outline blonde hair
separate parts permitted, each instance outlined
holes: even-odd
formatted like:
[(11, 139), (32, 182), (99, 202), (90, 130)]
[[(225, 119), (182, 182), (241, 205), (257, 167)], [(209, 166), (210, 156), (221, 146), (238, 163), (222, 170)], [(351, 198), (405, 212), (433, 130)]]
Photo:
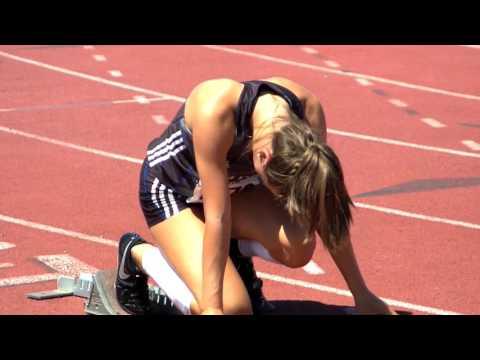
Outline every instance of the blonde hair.
[(272, 137), (272, 157), (265, 169), (265, 173), (268, 183), (278, 190), (277, 196), (284, 204), (290, 215), (298, 222), (307, 226), (308, 230), (312, 235), (317, 229), (324, 244), (328, 249), (335, 250), (349, 234), (350, 225), (353, 221), (350, 209), (353, 204), (345, 185), (342, 168), (339, 160), (332, 148), (322, 141), (320, 135), (313, 130), (306, 122), (291, 114), (288, 124), (274, 131)]

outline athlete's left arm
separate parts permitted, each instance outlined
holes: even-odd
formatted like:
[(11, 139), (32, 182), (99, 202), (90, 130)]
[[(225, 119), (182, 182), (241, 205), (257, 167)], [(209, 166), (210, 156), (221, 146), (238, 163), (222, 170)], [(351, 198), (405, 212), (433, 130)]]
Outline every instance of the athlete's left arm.
[(293, 92), (297, 96), (304, 106), (305, 116), (307, 121), (313, 129), (317, 131), (321, 136), (323, 141), (326, 142), (326, 124), (324, 111), (319, 99), (309, 90), (303, 86), (289, 79), (281, 77), (271, 77), (263, 80), (277, 84), (286, 88)]

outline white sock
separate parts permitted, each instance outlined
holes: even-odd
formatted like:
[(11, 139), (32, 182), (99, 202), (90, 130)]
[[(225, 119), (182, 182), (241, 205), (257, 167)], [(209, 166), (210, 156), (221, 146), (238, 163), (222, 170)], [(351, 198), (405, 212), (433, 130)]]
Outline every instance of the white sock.
[(185, 315), (190, 315), (191, 313), (190, 307), (194, 298), (193, 294), (171, 266), (161, 252), (159, 248), (153, 246), (143, 252), (142, 261), (142, 265), (143, 269), (158, 285), (166, 294), (180, 312)]
[(238, 244), (239, 250), (242, 255), (248, 257), (257, 256), (265, 260), (273, 263), (280, 264), (280, 262), (276, 260), (271, 256), (269, 252), (260, 242), (251, 240), (239, 239)]

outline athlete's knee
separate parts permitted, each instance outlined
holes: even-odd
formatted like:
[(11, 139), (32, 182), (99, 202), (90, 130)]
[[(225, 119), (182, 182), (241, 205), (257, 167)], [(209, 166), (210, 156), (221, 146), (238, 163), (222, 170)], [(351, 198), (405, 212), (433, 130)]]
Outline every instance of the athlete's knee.
[(224, 303), (224, 314), (227, 315), (252, 315), (253, 313), (252, 306), (249, 298), (243, 299), (245, 298), (240, 298), (242, 299), (231, 299), (228, 301)]
[(301, 241), (290, 243), (289, 242), (289, 246), (283, 248), (283, 264), (291, 268), (297, 268), (305, 266), (308, 262), (312, 259), (316, 245), (315, 236), (311, 235), (306, 237)]

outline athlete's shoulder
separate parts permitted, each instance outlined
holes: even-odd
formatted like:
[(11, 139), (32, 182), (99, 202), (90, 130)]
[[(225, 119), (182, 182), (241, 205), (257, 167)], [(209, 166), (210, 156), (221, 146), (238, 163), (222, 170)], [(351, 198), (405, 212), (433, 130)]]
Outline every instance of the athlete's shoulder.
[(234, 80), (225, 78), (221, 78), (217, 79), (212, 79), (204, 81), (194, 87), (187, 100), (193, 102), (198, 105), (202, 105), (202, 108), (207, 109), (212, 106), (219, 107), (230, 106), (235, 103), (235, 99), (239, 92), (242, 86), (242, 84)]
[(215, 129), (215, 131), (224, 130), (226, 134), (233, 134), (235, 125), (233, 120), (234, 112), (243, 84), (230, 79), (212, 79), (204, 81), (196, 86), (188, 97), (185, 106), (185, 120), (188, 127), (193, 130), (201, 128), (202, 132), (206, 131), (205, 127)]

